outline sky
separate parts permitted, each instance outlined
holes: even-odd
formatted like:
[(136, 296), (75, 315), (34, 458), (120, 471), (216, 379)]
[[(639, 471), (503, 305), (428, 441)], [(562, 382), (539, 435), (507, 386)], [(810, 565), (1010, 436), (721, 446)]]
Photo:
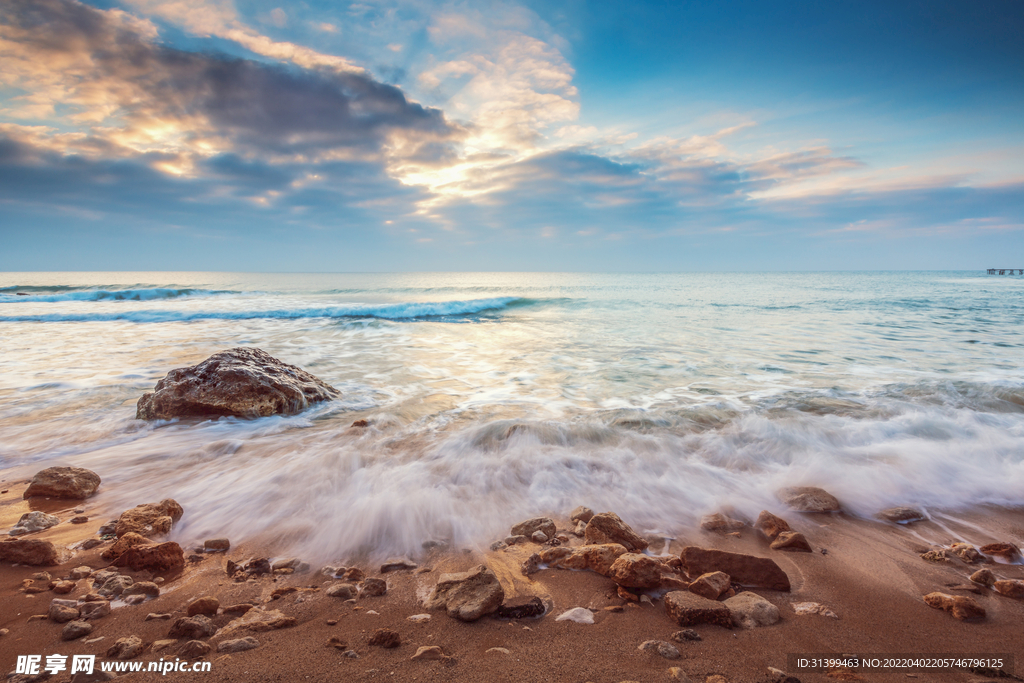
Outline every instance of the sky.
[(435, 271), (638, 271), (970, 269), (1024, 266), (1024, 3), (1018, 0), (805, 2), (629, 2), (561, 0), (502, 2), (207, 0), (2, 0), (0, 12), (0, 270)]

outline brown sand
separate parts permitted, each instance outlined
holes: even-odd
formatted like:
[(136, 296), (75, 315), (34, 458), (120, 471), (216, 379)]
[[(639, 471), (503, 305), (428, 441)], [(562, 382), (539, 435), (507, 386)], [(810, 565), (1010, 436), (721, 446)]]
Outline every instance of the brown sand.
[[(453, 551), (420, 559), (428, 573), (404, 571), (387, 574), (388, 594), (359, 600), (355, 606), (323, 594), (332, 581), (316, 571), (236, 583), (224, 573), (225, 556), (239, 561), (273, 549), (240, 546), (224, 554), (209, 554), (176, 577), (167, 577), (160, 596), (137, 606), (123, 606), (97, 622), (91, 636), (68, 643), (60, 641), (61, 625), (45, 620), (29, 621), (30, 615), (45, 614), (52, 597), (71, 598), (85, 594), (91, 582), (83, 579), (71, 595), (20, 593), (22, 580), (43, 569), (60, 578), (77, 566), (105, 567), (98, 554), (109, 544), (78, 553), (61, 567), (0, 566), (0, 627), (11, 631), (0, 639), (0, 673), (14, 671), (17, 654), (103, 654), (117, 638), (135, 634), (147, 644), (140, 661), (173, 660), (184, 641), (157, 654), (150, 651), (152, 642), (166, 638), (171, 621), (143, 621), (151, 611), (183, 616), (188, 602), (203, 595), (216, 595), (222, 605), (252, 601), (298, 619), (298, 626), (253, 635), (262, 643), (257, 649), (229, 655), (210, 653), (210, 673), (129, 674), (125, 681), (277, 681), (293, 683), (341, 681), (563, 681), (604, 683), (671, 681), (669, 667), (678, 667), (695, 683), (717, 673), (732, 683), (764, 680), (769, 666), (787, 670), (787, 653), (1014, 654), (1016, 674), (1024, 678), (1024, 603), (986, 591), (974, 597), (988, 612), (981, 623), (962, 623), (922, 602), (922, 595), (935, 591), (966, 595), (947, 586), (966, 583), (977, 565), (927, 563), (918, 552), (964, 538), (977, 544), (1024, 539), (1024, 510), (986, 509), (959, 516), (969, 524), (921, 522), (907, 527), (843, 516), (788, 513), (785, 518), (816, 548), (813, 554), (771, 551), (761, 534), (747, 527), (737, 537), (694, 530), (670, 543), (673, 554), (688, 544), (772, 557), (788, 574), (794, 586), (791, 593), (754, 590), (779, 607), (783, 619), (775, 626), (746, 630), (698, 625), (702, 641), (676, 643), (682, 658), (673, 661), (636, 648), (645, 639), (669, 640), (679, 628), (666, 617), (663, 601), (628, 605), (616, 596), (612, 581), (594, 573), (546, 569), (528, 578), (519, 573), (519, 563), (539, 546), (530, 544), (492, 553)], [(406, 617), (426, 612), (419, 602), (443, 571), (463, 570), (484, 562), (499, 576), (508, 598), (538, 595), (551, 599), (554, 609), (543, 618), (506, 621), (486, 617), (474, 623), (461, 623), (435, 611), (429, 623), (411, 623)], [(909, 675), (902, 671), (860, 672), (865, 681), (975, 681), (986, 677), (959, 669)], [(30, 505), (20, 497), (28, 482), (8, 480), (0, 485), (10, 491), (0, 496), (0, 528), (9, 527)], [(64, 524), (30, 536), (67, 544), (91, 537), (106, 518), (79, 525)], [(387, 650), (366, 644), (372, 630), (384, 627), (400, 632), (403, 645)], [(554, 621), (558, 614), (578, 605), (596, 610), (594, 625)], [(794, 614), (791, 602), (822, 602), (841, 618)], [(439, 645), (452, 659), (445, 661), (409, 661), (421, 645)], [(32, 501), (32, 506), (69, 520), (76, 502)], [(1024, 565), (988, 565), (1003, 578), (1024, 579)], [(332, 636), (343, 640), (360, 655), (353, 660), (327, 644)], [(270, 591), (283, 586), (314, 588), (269, 601)], [(836, 681), (843, 677), (792, 672), (802, 681)], [(126, 572), (137, 580), (151, 580), (149, 572)], [(66, 672), (49, 679), (56, 682), (71, 680)], [(231, 618), (220, 614), (214, 623), (224, 626)], [(379, 575), (372, 566), (362, 566), (368, 577)], [(612, 605), (625, 605), (621, 613), (603, 610)], [(486, 651), (492, 647), (506, 648), (510, 654)], [(560, 528), (569, 528), (568, 519), (556, 519)]]

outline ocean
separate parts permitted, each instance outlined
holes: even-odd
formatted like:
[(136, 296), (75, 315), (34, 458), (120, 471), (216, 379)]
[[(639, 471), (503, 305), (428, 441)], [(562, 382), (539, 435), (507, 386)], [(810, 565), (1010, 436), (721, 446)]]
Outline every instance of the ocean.
[[(88, 467), (104, 480), (89, 509), (110, 519), (129, 506), (172, 497), (186, 509), (171, 537), (185, 544), (212, 537), (264, 542), (312, 560), (419, 553), (424, 541), (442, 540), (460, 547), (485, 547), (526, 517), (566, 513), (577, 505), (616, 512), (640, 532), (673, 537), (693, 529), (702, 515), (726, 508), (741, 516), (781, 508), (774, 491), (783, 486), (815, 484), (835, 494), (849, 513), (869, 518), (893, 505), (922, 505), (937, 521), (983, 505), (1024, 506), (1024, 278), (969, 272), (599, 274), (504, 273), (307, 274), (91, 273), (0, 273), (0, 478), (26, 476), (55, 463)], [(134, 419), (137, 399), (169, 371), (234, 346), (254, 346), (312, 373), (342, 391), (341, 398), (290, 417), (149, 423)]]

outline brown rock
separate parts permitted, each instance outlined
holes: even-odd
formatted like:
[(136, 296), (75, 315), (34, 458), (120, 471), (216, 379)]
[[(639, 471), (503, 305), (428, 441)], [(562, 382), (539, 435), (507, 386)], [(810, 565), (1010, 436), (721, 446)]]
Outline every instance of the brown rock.
[(212, 646), (209, 644), (200, 640), (189, 640), (178, 654), (182, 659), (196, 659), (208, 655), (212, 650)]
[(515, 536), (521, 535), (531, 537), (535, 532), (540, 531), (549, 539), (554, 537), (556, 530), (555, 523), (550, 518), (544, 517), (537, 517), (521, 522), (512, 527), (510, 535)]
[(934, 592), (924, 596), (924, 601), (931, 607), (949, 612), (955, 618), (962, 621), (974, 621), (984, 619), (986, 612), (974, 599), (966, 596), (953, 596), (938, 592)]
[(256, 638), (249, 636), (241, 638), (222, 641), (217, 646), (217, 651), (223, 653), (233, 653), (245, 651), (259, 647), (260, 643)]
[(415, 569), (419, 566), (408, 558), (402, 557), (391, 558), (384, 562), (380, 568), (380, 573), (384, 574), (395, 571), (410, 571)]
[(209, 539), (204, 542), (204, 550), (208, 552), (215, 552), (226, 551), (230, 549), (230, 543), (229, 539), (223, 538), (219, 538), (217, 539)]
[(716, 600), (731, 588), (731, 580), (729, 575), (720, 571), (707, 573), (700, 576), (689, 585), (688, 590), (709, 600)]
[(749, 629), (757, 627), (773, 625), (780, 620), (779, 609), (773, 604), (762, 597), (750, 591), (745, 591), (725, 600), (724, 604), (729, 608), (734, 625), (742, 628)]
[(1005, 596), (1018, 599), (1024, 598), (1024, 581), (1020, 580), (1000, 580), (994, 582), (993, 587), (996, 591)]
[(93, 625), (85, 621), (78, 620), (69, 622), (63, 627), (60, 638), (64, 641), (68, 641), (83, 637), (89, 634), (93, 631)]
[(65, 623), (79, 619), (80, 615), (79, 609), (69, 606), (51, 603), (48, 614), (49, 619), (57, 623)]
[(144, 647), (141, 639), (138, 636), (132, 635), (131, 636), (120, 638), (107, 650), (107, 657), (125, 660), (134, 658), (142, 653)]
[(160, 595), (160, 588), (156, 583), (147, 581), (133, 582), (129, 587), (125, 588), (122, 593), (123, 596), (134, 595), (142, 595), (152, 597), (156, 597)]
[(964, 562), (970, 564), (978, 562), (984, 559), (980, 552), (970, 544), (964, 543), (953, 543), (949, 549)]
[(426, 660), (439, 660), (444, 658), (444, 652), (440, 646), (422, 646), (417, 649), (417, 651), (410, 659), (415, 661)]
[(922, 559), (929, 562), (950, 562), (955, 560), (956, 556), (951, 550), (942, 548), (929, 551), (920, 555)]
[(655, 588), (660, 585), (664, 565), (653, 558), (646, 555), (635, 553), (626, 553), (619, 556), (611, 566), (608, 576), (614, 581), (621, 586), (632, 588)]
[(802, 512), (835, 512), (841, 509), (839, 502), (833, 495), (818, 487), (790, 487), (779, 490), (778, 495), (780, 500), (794, 510)]
[(676, 659), (680, 658), (679, 650), (674, 646), (664, 641), (652, 640), (647, 640), (637, 647), (641, 651), (653, 652), (666, 659)]
[[(232, 621), (217, 633), (223, 637), (242, 631), (262, 632), (295, 626), (299, 622), (293, 617), (289, 617), (278, 610), (266, 610), (258, 608), (253, 608), (240, 617)], [(206, 619), (197, 615), (196, 619)]]
[(254, 605), (247, 603), (241, 603), (223, 607), (222, 610), (224, 614), (244, 614), (250, 610), (253, 609)]
[(1015, 563), (1021, 560), (1021, 554), (1019, 549), (1014, 544), (1002, 542), (984, 545), (979, 548), (980, 552), (992, 556), (999, 557), (1010, 563)]
[(773, 590), (790, 591), (790, 582), (788, 577), (773, 560), (754, 556), (691, 546), (682, 549), (681, 558), (689, 576), (699, 576), (703, 574), (720, 571), (729, 575), (733, 581), (745, 586), (767, 588)]
[(344, 579), (346, 581), (359, 583), (365, 579), (365, 575), (363, 571), (358, 568), (353, 567), (347, 569), (342, 573), (340, 578)]
[(804, 535), (798, 532), (782, 532), (777, 537), (770, 545), (771, 549), (794, 552), (812, 552), (812, 548)]
[(970, 580), (975, 583), (987, 586), (992, 586), (997, 579), (993, 572), (988, 569), (981, 569), (970, 575)]
[(114, 566), (127, 567), (136, 571), (146, 570), (158, 573), (182, 569), (185, 563), (183, 549), (175, 542), (167, 542), (154, 545), (138, 546), (131, 548), (113, 561)]
[(383, 579), (375, 578), (367, 578), (359, 583), (361, 597), (377, 597), (385, 595), (387, 591), (387, 584)]
[(84, 468), (72, 467), (50, 467), (36, 473), (23, 495), (25, 499), (36, 496), (69, 499), (85, 499), (93, 495), (101, 482), (100, 478), (96, 473)]
[(325, 594), (330, 597), (335, 597), (347, 600), (356, 597), (358, 593), (358, 588), (356, 585), (349, 583), (340, 583), (331, 586), (326, 590)]
[(926, 519), (925, 514), (920, 509), (913, 507), (895, 507), (884, 510), (879, 513), (879, 517), (888, 521), (901, 524), (908, 524)]
[(109, 615), (111, 611), (110, 602), (105, 600), (96, 600), (79, 604), (79, 610), (81, 614), (81, 619), (90, 621), (102, 618)]
[(680, 626), (686, 627), (706, 623), (714, 624), (731, 629), (732, 621), (729, 608), (722, 603), (708, 599), (687, 591), (674, 591), (665, 595), (666, 612), (671, 619)]
[(76, 582), (72, 581), (60, 581), (55, 583), (52, 590), (57, 594), (67, 594), (73, 591), (76, 586)]
[(168, 635), (173, 638), (187, 638), (193, 640), (209, 637), (213, 635), (217, 632), (217, 628), (207, 616), (200, 615), (189, 617), (181, 617), (175, 620), (170, 629)]
[(174, 499), (165, 499), (159, 503), (151, 504), (142, 504), (122, 513), (115, 526), (115, 535), (120, 538), (131, 531), (146, 537), (151, 537), (158, 534), (167, 534), (171, 529), (172, 525), (180, 519), (183, 514), (183, 509)]
[(785, 520), (767, 511), (761, 511), (755, 524), (755, 527), (763, 532), (768, 539), (773, 540), (781, 533), (791, 531), (791, 528)]
[(49, 541), (30, 539), (11, 539), (0, 542), (0, 560), (15, 563), (36, 566), (47, 566), (60, 564), (65, 553), (64, 549)]
[(253, 418), (281, 414), (290, 415), (303, 411), (312, 404), (341, 396), (339, 391), (299, 368), (282, 362), (259, 349), (238, 347), (214, 355), (194, 366), (171, 370), (156, 386), (154, 392), (144, 394), (138, 401), (136, 418), (149, 420), (182, 417), (211, 417), (228, 415)]
[(190, 617), (197, 615), (201, 615), (216, 616), (220, 606), (219, 601), (216, 597), (208, 596), (204, 596), (192, 601), (187, 608), (187, 615)]
[(565, 569), (582, 570), (590, 570), (605, 576), (609, 576), (612, 566), (617, 558), (629, 551), (623, 546), (616, 543), (605, 543), (607, 544), (585, 545), (570, 550), (570, 554), (552, 563), (556, 567)]
[(726, 532), (737, 531), (743, 528), (745, 525), (742, 521), (730, 518), (721, 513), (716, 513), (703, 516), (700, 522), (701, 529), (714, 532)]
[(585, 540), (588, 545), (616, 543), (623, 546), (630, 552), (641, 552), (649, 546), (648, 542), (637, 534), (615, 514), (611, 512), (607, 512), (594, 515), (588, 523), (585, 532)]
[(126, 552), (129, 548), (151, 544), (151, 541), (145, 537), (135, 532), (128, 532), (119, 538), (109, 547), (103, 550), (100, 556), (104, 559), (112, 561), (116, 559)]
[(575, 523), (583, 522), (586, 525), (594, 515), (594, 511), (589, 508), (584, 506), (579, 506), (573, 510), (570, 515), (570, 520)]
[(423, 604), (429, 609), (445, 608), (448, 615), (463, 621), (474, 621), (485, 615), (496, 611), (504, 599), (504, 592), (496, 576), (485, 565), (480, 565), (467, 572), (442, 574), (437, 584)]
[(401, 643), (401, 636), (396, 632), (386, 628), (380, 628), (373, 631), (367, 645), (376, 646), (388, 649), (398, 647)]

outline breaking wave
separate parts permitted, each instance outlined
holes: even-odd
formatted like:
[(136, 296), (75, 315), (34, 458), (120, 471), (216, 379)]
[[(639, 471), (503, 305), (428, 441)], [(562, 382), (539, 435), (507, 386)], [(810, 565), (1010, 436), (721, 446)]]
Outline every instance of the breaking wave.
[(143, 301), (235, 294), (239, 292), (188, 288), (144, 288), (122, 289), (79, 289), (71, 287), (64, 288), (16, 287), (5, 287), (0, 290), (0, 303), (64, 302), (83, 301)]

